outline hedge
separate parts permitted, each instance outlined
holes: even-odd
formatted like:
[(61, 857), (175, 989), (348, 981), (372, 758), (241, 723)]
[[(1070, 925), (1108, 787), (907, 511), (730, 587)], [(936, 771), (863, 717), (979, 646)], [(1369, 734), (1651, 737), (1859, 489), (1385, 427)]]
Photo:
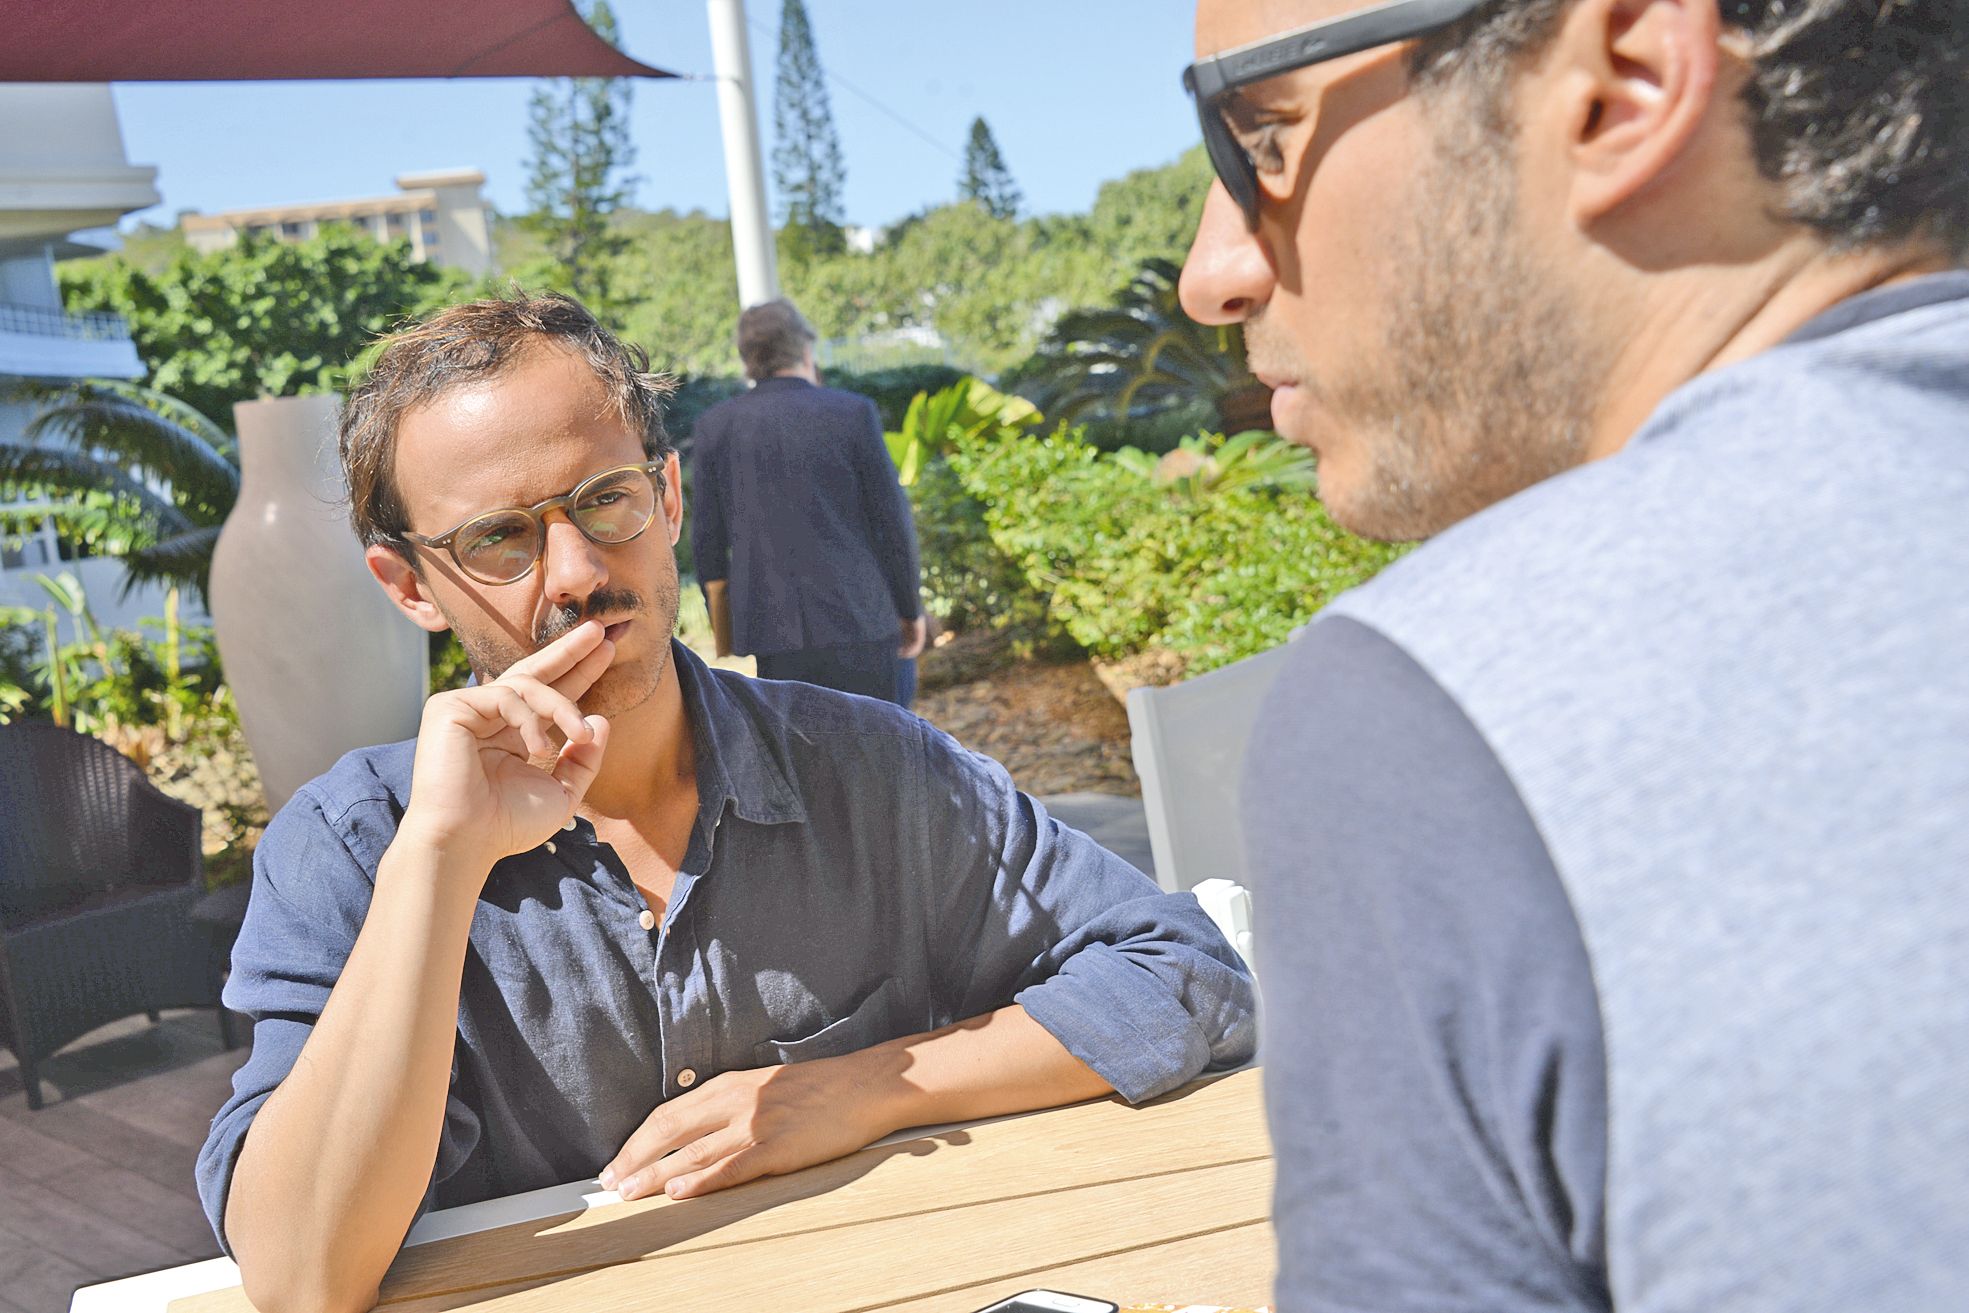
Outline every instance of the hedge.
[(1404, 549), (1355, 537), (1335, 525), (1314, 497), (1302, 489), (1245, 488), (1191, 493), (1147, 478), (1094, 448), (1077, 430), (1061, 430), (1048, 437), (965, 445), (949, 456), (950, 468), (982, 508), (982, 522), (994, 548), (1019, 569), (1054, 621), (1091, 654), (1112, 660), (1150, 649), (1171, 650), (1194, 675), (1276, 646), (1335, 595), (1371, 577)]

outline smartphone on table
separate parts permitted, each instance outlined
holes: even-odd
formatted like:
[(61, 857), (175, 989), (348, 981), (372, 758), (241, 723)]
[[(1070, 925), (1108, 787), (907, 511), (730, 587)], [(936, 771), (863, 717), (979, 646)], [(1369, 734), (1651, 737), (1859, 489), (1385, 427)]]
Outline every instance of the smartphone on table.
[(1044, 1289), (1032, 1289), (1015, 1295), (977, 1311), (977, 1313), (1118, 1313), (1118, 1306), (1113, 1302)]

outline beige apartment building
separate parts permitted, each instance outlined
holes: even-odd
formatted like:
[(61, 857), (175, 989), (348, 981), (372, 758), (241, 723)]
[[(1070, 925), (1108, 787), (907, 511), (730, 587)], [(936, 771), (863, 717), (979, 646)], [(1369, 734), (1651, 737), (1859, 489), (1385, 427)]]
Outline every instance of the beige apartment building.
[(234, 244), (241, 232), (268, 232), (286, 241), (302, 241), (315, 235), (323, 224), (350, 224), (386, 243), (408, 238), (414, 259), (466, 270), (476, 276), (492, 269), (491, 234), (481, 190), (486, 178), (480, 170), (451, 170), (398, 175), (398, 195), (311, 204), (278, 205), (228, 211), (213, 215), (185, 214), (180, 221), (187, 240), (197, 250), (210, 251)]

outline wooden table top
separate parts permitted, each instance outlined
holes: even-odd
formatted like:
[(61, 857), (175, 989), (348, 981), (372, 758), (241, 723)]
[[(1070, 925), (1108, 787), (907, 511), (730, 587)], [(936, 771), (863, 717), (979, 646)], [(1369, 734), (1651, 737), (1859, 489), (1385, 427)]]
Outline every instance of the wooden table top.
[[(466, 1309), (513, 1313), (560, 1310), (799, 1310), (803, 1313), (967, 1313), (1025, 1289), (1043, 1286), (1134, 1305), (1261, 1305), (1268, 1301), (1272, 1269), (1271, 1164), (1255, 1068), (1200, 1082), (1135, 1109), (1111, 1099), (989, 1122), (871, 1148), (832, 1163), (693, 1200), (652, 1199), (610, 1204), (416, 1246), (401, 1253), (383, 1283), (381, 1307), (395, 1313)], [(174, 1300), (170, 1313), (251, 1313), (242, 1291), (238, 1287)]]

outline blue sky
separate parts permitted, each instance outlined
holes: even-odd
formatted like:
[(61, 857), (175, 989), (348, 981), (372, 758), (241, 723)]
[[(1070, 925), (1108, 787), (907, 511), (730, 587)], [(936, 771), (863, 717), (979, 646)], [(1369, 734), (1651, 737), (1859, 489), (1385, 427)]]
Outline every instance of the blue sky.
[[(1190, 0), (807, 0), (822, 62), (855, 89), (832, 82), (829, 92), (847, 163), (846, 207), (851, 224), (883, 224), (952, 195), (971, 118), (986, 116), (1032, 212), (1082, 211), (1100, 182), (1136, 168), (1164, 164), (1198, 140), (1194, 119), (1177, 81), (1190, 49)], [(230, 84), (120, 84), (115, 91), (131, 162), (157, 165), (164, 205), (135, 217), (168, 224), (178, 211), (387, 194), (397, 173), (472, 165), (486, 170), (490, 201), (506, 212), (523, 208), (528, 81), (234, 83)], [(724, 213), (727, 207), (713, 83), (662, 81), (637, 84), (633, 114), (639, 205)], [(704, 0), (615, 0), (626, 50), (658, 68), (708, 74), (712, 68)], [(746, 0), (759, 109), (769, 148), (780, 0)]]

